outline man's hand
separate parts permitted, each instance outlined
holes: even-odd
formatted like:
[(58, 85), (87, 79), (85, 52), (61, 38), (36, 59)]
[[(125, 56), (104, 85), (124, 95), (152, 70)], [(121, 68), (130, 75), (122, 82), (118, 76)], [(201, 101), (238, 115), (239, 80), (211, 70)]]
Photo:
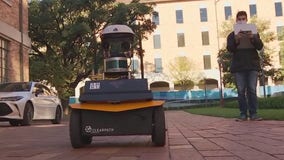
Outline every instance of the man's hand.
[(241, 31), (239, 31), (238, 34), (235, 35), (235, 39), (237, 45), (238, 44), (240, 43), (240, 39), (245, 36), (243, 32)]
[(254, 34), (253, 36), (252, 32), (248, 32), (247, 34), (246, 32), (246, 36), (251, 39), (254, 38)]
[(240, 42), (240, 39), (243, 38), (249, 38), (253, 41), (255, 37), (254, 36), (252, 33), (253, 32), (248, 31), (244, 31), (240, 30), (236, 36), (235, 34), (235, 39), (237, 44), (241, 43)]

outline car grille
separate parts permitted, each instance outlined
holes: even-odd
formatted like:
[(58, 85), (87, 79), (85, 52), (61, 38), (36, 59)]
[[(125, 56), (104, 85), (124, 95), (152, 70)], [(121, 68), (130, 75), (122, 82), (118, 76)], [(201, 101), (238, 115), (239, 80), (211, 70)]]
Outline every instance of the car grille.
[(13, 112), (12, 111), (10, 107), (5, 103), (0, 103), (0, 116), (4, 116), (9, 114)]

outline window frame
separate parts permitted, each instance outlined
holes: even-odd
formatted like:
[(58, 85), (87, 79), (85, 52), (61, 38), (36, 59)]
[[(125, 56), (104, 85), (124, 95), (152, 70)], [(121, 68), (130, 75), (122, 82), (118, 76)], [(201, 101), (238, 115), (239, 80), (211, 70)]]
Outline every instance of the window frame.
[(161, 38), (160, 34), (154, 34), (153, 37), (153, 48), (156, 49), (161, 49)]
[(209, 31), (202, 31), (201, 34), (202, 41), (202, 45), (205, 46), (210, 45), (210, 42)]
[(232, 17), (232, 7), (230, 6), (224, 6), (225, 20), (229, 20), (230, 17)]
[(205, 8), (201, 8), (199, 9), (200, 11), (200, 21), (203, 22), (208, 22), (208, 19), (207, 8), (203, 7)]
[(177, 46), (180, 47), (185, 47), (185, 37), (184, 33), (177, 33)]
[(212, 68), (211, 61), (211, 55), (203, 55), (203, 60), (204, 70), (210, 70)]
[(183, 10), (179, 9), (177, 10), (176, 11), (176, 23), (178, 24), (182, 24), (183, 22)]
[(152, 17), (152, 21), (155, 25), (159, 25), (160, 24), (159, 13), (160, 12), (155, 11), (154, 13), (153, 11)]
[(257, 8), (256, 4), (250, 4), (249, 7), (250, 17), (256, 16), (257, 14)]
[(7, 82), (8, 80), (8, 70), (7, 66), (9, 50), (9, 41), (4, 39), (5, 38), (0, 37), (0, 83)]
[(154, 58), (155, 72), (158, 73), (162, 73), (163, 71), (162, 62), (162, 58)]
[(276, 2), (274, 3), (275, 9), (275, 16), (278, 17), (283, 16), (283, 11), (282, 2)]
[(131, 64), (132, 62), (131, 66), (132, 72), (138, 72), (140, 65), (139, 67), (139, 63), (138, 59), (131, 59)]
[(284, 39), (284, 26), (276, 26), (277, 40), (279, 41), (283, 41)]

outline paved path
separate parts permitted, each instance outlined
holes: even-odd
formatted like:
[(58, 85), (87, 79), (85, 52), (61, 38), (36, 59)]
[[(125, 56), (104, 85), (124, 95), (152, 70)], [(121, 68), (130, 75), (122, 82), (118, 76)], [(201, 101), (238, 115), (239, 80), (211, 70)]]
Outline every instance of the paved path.
[(193, 115), (180, 111), (167, 112), (167, 119), (169, 142), (169, 146), (171, 158), (180, 160), (191, 159), (196, 160), (200, 159), (213, 160), (275, 160), (280, 159), (284, 160), (284, 121), (253, 121), (237, 122), (232, 119), (219, 118), (213, 117)]
[(152, 145), (150, 136), (124, 136), (102, 137), (94, 137), (91, 145), (85, 148), (78, 149), (74, 149), (70, 146), (68, 127), (68, 120), (59, 125), (52, 125), (48, 122), (35, 122), (32, 126), (16, 127), (10, 127), (6, 122), (0, 122), (0, 160), (101, 160), (204, 160), (284, 160), (284, 121), (261, 121), (257, 122), (253, 121), (240, 122), (236, 122), (232, 119), (219, 118), (213, 117), (194, 115), (181, 111), (166, 111), (167, 133), (167, 143), (165, 147), (156, 147)]

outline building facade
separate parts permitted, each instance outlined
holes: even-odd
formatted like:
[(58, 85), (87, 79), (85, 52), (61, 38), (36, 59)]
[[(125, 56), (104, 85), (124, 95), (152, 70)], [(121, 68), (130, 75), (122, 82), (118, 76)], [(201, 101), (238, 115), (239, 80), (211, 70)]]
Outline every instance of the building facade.
[(0, 83), (6, 82), (25, 81), (29, 81), (29, 52), (31, 44), (31, 41), (28, 35), (28, 0), (0, 0), (0, 60)]
[[(152, 90), (172, 90), (176, 89), (173, 83), (173, 79), (170, 75), (170, 69), (169, 65), (173, 62), (176, 57), (187, 57), (192, 65), (195, 72), (203, 75), (201, 81), (205, 79), (207, 84), (207, 89), (220, 88), (220, 81), (221, 77), (220, 70), (217, 60), (217, 56), (219, 49), (225, 48), (226, 44), (226, 38), (219, 35), (222, 29), (222, 23), (231, 19), (229, 18), (235, 18), (237, 12), (244, 9), (248, 14), (248, 18), (255, 16), (261, 19), (270, 21), (270, 26), (269, 31), (273, 32), (277, 35), (284, 27), (283, 4), (284, 0), (202, 0), (153, 0), (155, 1), (144, 0), (145, 3), (152, 2), (157, 3), (154, 8), (155, 12), (152, 17), (152, 21), (157, 24), (156, 30), (150, 35), (148, 35), (148, 40), (143, 40), (144, 58), (145, 77), (149, 82)], [(279, 45), (280, 41), (277, 39), (268, 45), (275, 51), (272, 57), (272, 63), (276, 69), (280, 67)], [(204, 86), (197, 85), (196, 88), (204, 89)], [(135, 61), (139, 61), (138, 56)], [(139, 65), (133, 67), (139, 68)], [(134, 64), (140, 64), (137, 62)]]

